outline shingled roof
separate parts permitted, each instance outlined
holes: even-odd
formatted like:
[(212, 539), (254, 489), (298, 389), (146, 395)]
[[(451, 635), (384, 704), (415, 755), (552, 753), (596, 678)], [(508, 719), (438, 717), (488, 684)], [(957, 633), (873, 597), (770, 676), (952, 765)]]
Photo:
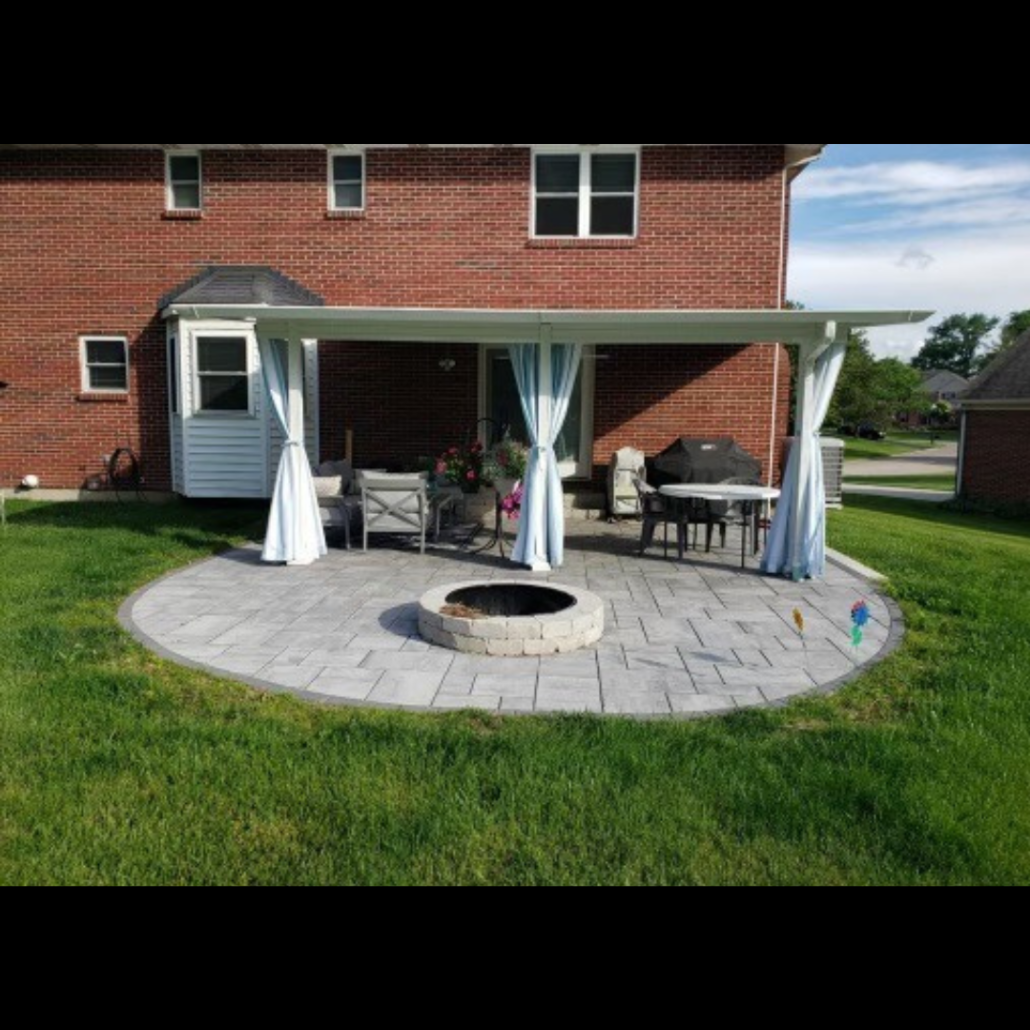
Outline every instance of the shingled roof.
[(1030, 333), (1025, 333), (1015, 345), (997, 358), (976, 382), (973, 388), (963, 399), (963, 403), (974, 404), (983, 402), (1030, 401)]
[(222, 305), (293, 307), (320, 307), (325, 305), (324, 299), (273, 268), (262, 266), (211, 266), (164, 297), (158, 302), (161, 309), (177, 305)]

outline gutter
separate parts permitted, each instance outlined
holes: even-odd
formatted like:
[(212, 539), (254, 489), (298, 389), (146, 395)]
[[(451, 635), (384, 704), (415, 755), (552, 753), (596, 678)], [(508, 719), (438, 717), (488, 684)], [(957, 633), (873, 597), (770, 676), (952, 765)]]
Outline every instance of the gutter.
[(1030, 398), (1008, 400), (1004, 399), (994, 400), (962, 400), (961, 405), (963, 411), (993, 411), (1030, 410)]

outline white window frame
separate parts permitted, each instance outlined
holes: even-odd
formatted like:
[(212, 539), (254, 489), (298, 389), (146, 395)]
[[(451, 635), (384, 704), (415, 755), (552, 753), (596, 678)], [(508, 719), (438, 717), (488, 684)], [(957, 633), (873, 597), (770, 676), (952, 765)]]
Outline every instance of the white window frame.
[[(543, 240), (579, 240), (622, 241), (633, 240), (639, 238), (640, 222), (642, 165), (642, 145), (608, 145), (571, 149), (565, 145), (537, 146), (532, 152), (531, 226), (532, 238)], [(596, 155), (633, 156), (636, 160), (636, 174), (634, 186), (634, 219), (632, 235), (595, 235), (591, 233), (592, 206), (593, 192), (591, 158)], [(564, 236), (540, 235), (537, 230), (538, 201), (537, 180), (538, 156), (558, 156), (579, 157), (580, 163), (579, 206), (579, 231), (577, 236)], [(602, 196), (615, 194), (597, 194)]]
[[(327, 169), (328, 207), (330, 212), (363, 213), (367, 208), (367, 165), (366, 154), (362, 151), (358, 151), (342, 149), (330, 149), (328, 153)], [(361, 205), (357, 207), (338, 207), (336, 203), (336, 184), (348, 184), (353, 185), (353, 180), (336, 180), (335, 175), (335, 160), (342, 157), (357, 158), (361, 164)]]
[[(581, 373), (583, 388), (581, 422), (582, 430), (580, 462), (559, 462), (559, 472), (563, 480), (588, 481), (593, 479), (595, 432), (596, 367), (595, 347), (585, 346)], [(489, 381), (491, 356), (498, 353), (507, 355), (510, 349), (504, 345), (484, 344), (480, 346), (479, 371), (479, 416), (482, 421), (491, 418)], [(485, 436), (480, 442), (486, 444)]]
[[(200, 151), (167, 151), (165, 157), (166, 203), (166, 211), (171, 212), (199, 212), (204, 210), (204, 177), (203, 156)], [(198, 163), (198, 178), (197, 182), (200, 205), (196, 208), (178, 207), (175, 202), (174, 185), (178, 182), (185, 185), (192, 185), (194, 180), (172, 180), (172, 158), (195, 158)]]
[[(82, 392), (86, 394), (94, 394), (124, 396), (129, 395), (131, 386), (129, 341), (127, 337), (121, 336), (111, 336), (90, 335), (80, 337), (80, 355)], [(90, 342), (109, 343), (120, 343), (123, 347), (126, 388), (94, 388), (91, 383), (90, 371), (91, 367), (122, 367), (122, 365), (90, 365), (88, 358), (88, 346)]]
[[(244, 328), (232, 329), (221, 326), (217, 329), (195, 328), (191, 334), (193, 389), (193, 417), (203, 419), (252, 419), (256, 417), (256, 403), (254, 350), (256, 345), (254, 330), (249, 325)], [(208, 375), (223, 375), (239, 373), (201, 373), (199, 365), (200, 341), (204, 339), (243, 339), (246, 344), (245, 350), (247, 366), (246, 370), (248, 389), (248, 406), (246, 411), (215, 411), (202, 408), (202, 394), (201, 387), (202, 379)]]

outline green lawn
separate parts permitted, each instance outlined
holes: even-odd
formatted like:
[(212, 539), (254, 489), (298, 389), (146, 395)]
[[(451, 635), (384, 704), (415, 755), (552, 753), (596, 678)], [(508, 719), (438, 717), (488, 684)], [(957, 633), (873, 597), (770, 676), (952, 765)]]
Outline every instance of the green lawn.
[(133, 589), (168, 570), (217, 551), (252, 527), (253, 509), (15, 507), (0, 555), (0, 883), (133, 884), (911, 884), (1030, 883), (1030, 529), (902, 503), (857, 499), (832, 519), (833, 544), (888, 572), (912, 625), (906, 649), (839, 696), (721, 720), (683, 724), (573, 718), (503, 720), (474, 714), (438, 716), (325, 709), (251, 691), (161, 662), (130, 640), (116, 625), (115, 610)]
[(885, 441), (872, 441), (843, 437), (846, 445), (845, 461), (862, 460), (873, 460), (881, 458), (891, 458), (924, 450), (947, 443), (958, 443), (958, 436), (957, 432), (942, 432), (933, 437), (927, 433), (889, 433)]
[(912, 490), (943, 491), (955, 492), (957, 485), (957, 478), (956, 474), (944, 475), (913, 476), (897, 477), (860, 477), (846, 476), (845, 481), (849, 484), (887, 487)]

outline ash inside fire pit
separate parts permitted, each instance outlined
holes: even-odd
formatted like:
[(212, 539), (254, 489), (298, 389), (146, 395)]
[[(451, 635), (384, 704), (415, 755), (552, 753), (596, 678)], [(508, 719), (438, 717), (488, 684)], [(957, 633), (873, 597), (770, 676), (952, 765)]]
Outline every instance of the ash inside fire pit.
[(447, 596), (447, 605), (473, 611), (473, 618), (510, 618), (552, 615), (567, 611), (574, 607), (576, 600), (568, 594), (556, 589), (525, 584), (502, 584), (469, 587), (458, 590)]

